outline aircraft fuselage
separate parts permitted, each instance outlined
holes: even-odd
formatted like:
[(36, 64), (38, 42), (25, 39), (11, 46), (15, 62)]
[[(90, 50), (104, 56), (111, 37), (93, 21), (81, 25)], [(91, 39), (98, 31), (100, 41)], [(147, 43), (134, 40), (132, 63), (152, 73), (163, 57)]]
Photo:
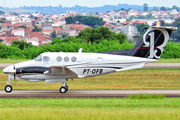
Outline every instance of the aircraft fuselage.
[[(90, 77), (105, 74), (111, 73), (119, 71), (132, 69), (139, 68), (143, 67), (144, 64), (149, 62), (156, 61), (155, 59), (151, 59), (143, 58), (128, 56), (114, 55), (110, 55), (98, 53), (72, 53), (54, 52), (52, 53), (48, 52), (40, 55), (41, 57), (42, 58), (29, 61), (15, 64), (16, 70), (16, 79), (19, 80), (28, 80), (32, 82), (36, 82), (45, 80), (49, 81), (50, 80), (54, 81), (53, 80), (57, 81), (59, 79), (64, 79), (79, 78)], [(53, 73), (51, 74), (45, 71), (49, 71), (51, 66), (60, 66), (65, 67), (64, 69), (54, 68), (53, 69)], [(8, 71), (13, 70), (13, 65), (4, 69), (3, 72), (8, 74)], [(9, 77), (13, 79), (13, 74), (12, 73)]]

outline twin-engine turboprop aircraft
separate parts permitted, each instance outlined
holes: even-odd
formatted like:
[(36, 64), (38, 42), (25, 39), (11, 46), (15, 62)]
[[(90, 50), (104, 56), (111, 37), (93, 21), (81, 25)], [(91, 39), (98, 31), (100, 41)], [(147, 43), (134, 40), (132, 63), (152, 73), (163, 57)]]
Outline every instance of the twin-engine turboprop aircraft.
[(141, 39), (132, 49), (128, 50), (124, 50), (112, 51), (101, 53), (83, 53), (81, 48), (78, 53), (49, 52), (43, 53), (33, 60), (12, 65), (3, 69), (4, 74), (9, 74), (7, 84), (9, 84), (5, 87), (5, 91), (9, 93), (13, 90), (12, 86), (10, 85), (11, 79), (22, 80), (33, 82), (45, 81), (45, 83), (63, 83), (63, 86), (58, 90), (62, 93), (67, 93), (68, 89), (67, 83), (68, 79), (78, 78), (82, 78), (95, 76), (112, 73), (120, 71), (128, 70), (132, 69), (141, 68), (147, 63), (155, 61), (159, 59), (168, 41), (169, 37), (173, 30), (175, 30), (178, 28), (171, 27), (154, 26), (147, 28), (147, 31)]

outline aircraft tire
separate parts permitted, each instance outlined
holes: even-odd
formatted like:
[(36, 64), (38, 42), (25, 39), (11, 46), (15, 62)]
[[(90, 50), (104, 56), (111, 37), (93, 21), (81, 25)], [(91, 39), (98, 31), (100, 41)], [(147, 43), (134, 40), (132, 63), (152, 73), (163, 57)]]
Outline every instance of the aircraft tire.
[(59, 90), (61, 94), (62, 93), (66, 93), (68, 89), (67, 88), (62, 86)]
[(67, 92), (68, 90), (68, 86), (66, 84), (65, 88), (66, 86)]
[(11, 85), (7, 85), (6, 87), (5, 85), (5, 91), (8, 93), (10, 93), (13, 89)]

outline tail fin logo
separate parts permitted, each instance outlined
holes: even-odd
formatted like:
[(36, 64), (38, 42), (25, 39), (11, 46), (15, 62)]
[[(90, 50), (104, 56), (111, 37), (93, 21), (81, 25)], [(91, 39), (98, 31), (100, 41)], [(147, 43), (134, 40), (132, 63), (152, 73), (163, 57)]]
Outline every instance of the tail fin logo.
[(160, 59), (161, 55), (163, 52), (164, 48), (166, 45), (169, 39), (169, 35), (166, 29), (159, 29), (151, 28), (144, 34), (143, 38), (144, 46), (142, 47), (149, 48), (150, 48), (149, 53), (147, 57), (147, 58), (154, 59), (152, 58), (159, 59)]

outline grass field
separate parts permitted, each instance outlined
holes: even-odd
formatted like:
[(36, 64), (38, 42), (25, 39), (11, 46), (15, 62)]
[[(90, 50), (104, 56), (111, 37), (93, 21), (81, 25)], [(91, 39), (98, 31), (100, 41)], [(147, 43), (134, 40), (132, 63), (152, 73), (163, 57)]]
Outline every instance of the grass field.
[[(28, 61), (30, 59), (1, 59), (0, 57), (0, 63), (17, 63), (25, 61)], [(163, 59), (161, 58), (160, 60), (155, 62), (156, 63), (180, 63), (180, 59)]]
[[(180, 98), (168, 98), (146, 99), (139, 99), (131, 97), (128, 98), (114, 98), (82, 99), (18, 99), (0, 99), (0, 120), (12, 119), (13, 120), (62, 120), (120, 120), (118, 119), (125, 120), (180, 120)], [(180, 89), (180, 69), (139, 69), (133, 70), (120, 72), (108, 75), (104, 75), (96, 77), (96, 79), (92, 78), (77, 79), (68, 82), (69, 89)], [(61, 83), (57, 84), (46, 84), (43, 82), (33, 83), (24, 81), (20, 81), (16, 82), (12, 81), (12, 85), (14, 89), (57, 89), (57, 91), (62, 84)], [(5, 84), (8, 76), (3, 73), (1, 68), (0, 71), (0, 89), (4, 89)]]
[(180, 63), (180, 59), (162, 59), (162, 57), (159, 61), (153, 62), (156, 63)]
[(22, 120), (48, 120), (52, 119), (61, 120), (120, 120), (118, 119), (125, 120), (180, 120), (180, 99), (178, 98), (153, 99), (140, 99), (118, 98), (108, 98), (104, 99), (98, 98), (100, 99), (0, 99), (0, 119), (3, 120), (7, 119)]
[(0, 63), (17, 63), (25, 61), (28, 61), (28, 59), (1, 59), (0, 57)]
[[(79, 79), (74, 79), (73, 81), (69, 80), (68, 83), (69, 89), (98, 89), (96, 90), (105, 89), (153, 89), (180, 89), (180, 69), (137, 69), (135, 70), (125, 71), (107, 75), (98, 76), (94, 78), (94, 77)], [(14, 87), (12, 88), (17, 90), (22, 89), (26, 90), (39, 89), (55, 89), (57, 90), (63, 85), (60, 83), (45, 84), (44, 81), (35, 83), (30, 82), (26, 81), (16, 81), (12, 80), (11, 85)], [(2, 69), (0, 69), (0, 90), (4, 89), (6, 81), (8, 80), (8, 75), (2, 73)]]

